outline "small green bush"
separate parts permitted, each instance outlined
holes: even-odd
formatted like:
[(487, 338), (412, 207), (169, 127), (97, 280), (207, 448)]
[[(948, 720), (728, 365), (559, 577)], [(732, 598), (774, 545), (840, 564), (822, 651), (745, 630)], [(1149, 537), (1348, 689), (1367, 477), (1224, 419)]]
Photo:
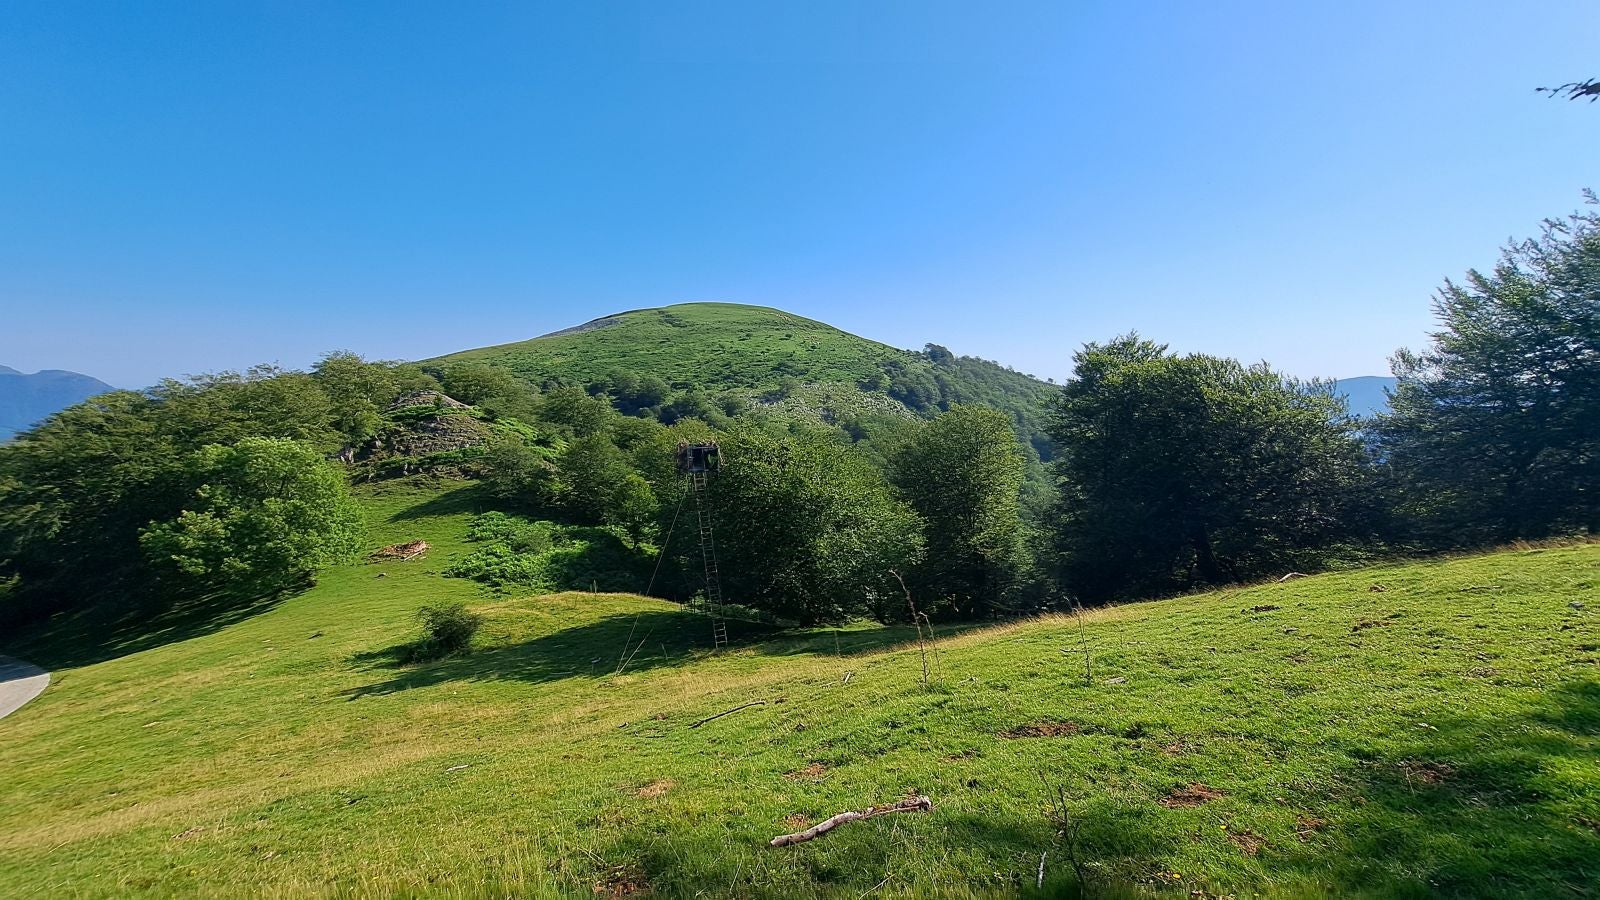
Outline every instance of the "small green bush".
[(439, 659), (467, 651), (472, 638), (482, 624), (482, 617), (468, 611), (462, 603), (449, 603), (421, 607), (416, 616), (423, 626), (424, 635), (408, 648), (405, 654), (405, 662), (421, 662)]
[(639, 591), (646, 586), (654, 558), (634, 551), (619, 527), (562, 526), (548, 521), (532, 521), (498, 512), (486, 512), (473, 519), (467, 539), (478, 545), (474, 550), (445, 569), (444, 575), (476, 580), (497, 588), (520, 587), (540, 594), (568, 590)]

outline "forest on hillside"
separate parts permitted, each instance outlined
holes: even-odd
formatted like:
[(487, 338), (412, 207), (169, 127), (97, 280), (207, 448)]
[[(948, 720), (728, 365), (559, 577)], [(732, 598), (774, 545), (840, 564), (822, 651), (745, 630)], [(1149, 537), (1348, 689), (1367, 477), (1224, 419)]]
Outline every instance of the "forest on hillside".
[(1074, 377), (1058, 388), (936, 346), (848, 371), (853, 399), (824, 416), (787, 415), (784, 400), (825, 388), (768, 371), (734, 391), (726, 382), (673, 382), (618, 367), (582, 378), (542, 380), (470, 354), (424, 364), (375, 362), (332, 352), (307, 373), (263, 367), (105, 394), (61, 412), (0, 449), (0, 618), (15, 622), (93, 607), (136, 618), (181, 608), (237, 608), (307, 584), (321, 567), (354, 557), (365, 544), (351, 482), (421, 474), (475, 480), (486, 509), (473, 526), (473, 549), (450, 573), (510, 590), (629, 589), (688, 602), (703, 586), (697, 546), (682, 519), (687, 490), (674, 458), (681, 443), (717, 443), (723, 464), (709, 485), (726, 599), (754, 613), (789, 622), (984, 620), (1359, 564), (1377, 557), (1600, 531), (1600, 216), (1590, 212), (1546, 222), (1540, 236), (1509, 246), (1494, 268), (1444, 283), (1433, 302), (1439, 325), (1428, 348), (1397, 353), (1391, 411), (1373, 420), (1352, 417), (1330, 383), (1297, 381), (1267, 367), (1201, 354), (1181, 355), (1136, 334), (1084, 345), (1073, 355)]

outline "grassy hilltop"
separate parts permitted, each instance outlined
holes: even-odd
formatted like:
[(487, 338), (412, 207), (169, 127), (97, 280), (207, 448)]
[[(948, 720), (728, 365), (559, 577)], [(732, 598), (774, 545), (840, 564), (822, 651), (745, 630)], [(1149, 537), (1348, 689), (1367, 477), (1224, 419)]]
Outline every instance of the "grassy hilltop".
[(815, 382), (857, 382), (881, 371), (886, 362), (911, 358), (914, 354), (853, 335), (832, 326), (771, 308), (729, 303), (689, 303), (623, 312), (529, 340), (465, 351), (426, 361), (432, 364), (468, 360), (499, 364), (536, 383), (552, 379), (579, 385), (601, 381), (620, 369), (641, 376), (650, 375), (681, 386), (772, 388), (787, 376)]
[(1055, 389), (1043, 382), (986, 360), (955, 356), (938, 348), (920, 352), (897, 349), (778, 309), (728, 303), (689, 303), (619, 313), (534, 339), (466, 351), (423, 361), (422, 366), (440, 368), (459, 362), (485, 363), (507, 369), (534, 386), (556, 383), (574, 386), (604, 385), (619, 374), (660, 379), (672, 388), (725, 395), (769, 405), (790, 399), (792, 405), (862, 413), (894, 411), (929, 414), (954, 403), (983, 404), (1011, 413), (1021, 438), (1045, 451), (1042, 423)]
[[(374, 546), (422, 537), (435, 547), (423, 561), (356, 564), (326, 571), (315, 588), (244, 620), (203, 624), (113, 658), (67, 633), (1, 647), (56, 670), (50, 691), (0, 724), (0, 894), (7, 897), (228, 895), (303, 896), (835, 896), (1031, 892), (1045, 852), (1047, 891), (1068, 892), (1074, 855), (1096, 891), (1164, 896), (1594, 896), (1600, 881), (1599, 545), (1588, 544), (1389, 566), (969, 631), (942, 631), (926, 663), (907, 628), (738, 633), (729, 652), (710, 654), (707, 623), (666, 602), (628, 595), (499, 596), (439, 573), (464, 545), (475, 488), (410, 479), (362, 487)], [(463, 599), (488, 618), (472, 655), (411, 668), (396, 665), (392, 649), (415, 635), (412, 613), (424, 602)], [(844, 810), (895, 800), (911, 791), (931, 796), (935, 811), (857, 822), (801, 847), (770, 849), (766, 840)], [(692, 722), (756, 699), (767, 702), (696, 728)], [(1065, 801), (1070, 842), (1051, 810)]]

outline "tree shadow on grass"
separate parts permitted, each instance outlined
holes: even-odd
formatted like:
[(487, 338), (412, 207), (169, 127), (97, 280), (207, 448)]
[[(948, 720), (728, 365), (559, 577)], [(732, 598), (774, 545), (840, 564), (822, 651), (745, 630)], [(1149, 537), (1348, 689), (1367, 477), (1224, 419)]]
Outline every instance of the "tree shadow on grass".
[(17, 642), (9, 645), (14, 653), (49, 671), (81, 667), (208, 635), (268, 611), (298, 592), (282, 591), (241, 598), (220, 597), (167, 606), (151, 602), (117, 605), (109, 598), (69, 612), (58, 614), (24, 631)]
[(493, 507), (492, 500), (480, 483), (471, 483), (431, 497), (426, 500), (404, 508), (389, 516), (388, 522), (398, 522), (428, 518), (481, 513)]
[[(401, 665), (406, 644), (355, 656), (352, 661), (375, 670), (395, 668), (399, 672), (387, 680), (346, 692), (349, 699), (456, 681), (517, 680), (538, 684), (572, 677), (598, 677), (634, 673), (689, 662), (712, 651), (712, 626), (710, 618), (685, 611), (652, 610), (630, 615), (613, 615), (511, 645), (490, 647), (416, 666)], [(729, 643), (751, 640), (771, 630), (768, 626), (729, 621)]]
[[(538, 684), (573, 677), (601, 677), (678, 666), (703, 658), (714, 651), (712, 618), (684, 609), (613, 615), (510, 645), (489, 647), (434, 662), (408, 666), (402, 663), (408, 645), (401, 644), (351, 657), (354, 664), (375, 671), (392, 670), (397, 673), (385, 680), (346, 692), (349, 699), (456, 681), (519, 680)], [(776, 656), (814, 655), (851, 657), (876, 652), (916, 641), (916, 630), (910, 626), (841, 630), (798, 630), (729, 618), (726, 622), (729, 649)]]
[(1434, 719), (1395, 747), (1372, 755), (1342, 780), (1350, 810), (1327, 810), (1332, 827), (1313, 836), (1285, 862), (1348, 890), (1391, 896), (1511, 897), (1600, 897), (1600, 681), (1576, 681), (1549, 689), (1519, 715), (1498, 718), (1468, 715)]
[[(919, 636), (917, 629), (911, 624), (838, 629), (819, 627), (778, 631), (751, 648), (764, 656), (788, 656), (799, 655), (851, 657), (880, 652), (897, 647), (914, 646)], [(933, 643), (968, 632), (994, 626), (993, 621), (935, 625), (932, 639)]]

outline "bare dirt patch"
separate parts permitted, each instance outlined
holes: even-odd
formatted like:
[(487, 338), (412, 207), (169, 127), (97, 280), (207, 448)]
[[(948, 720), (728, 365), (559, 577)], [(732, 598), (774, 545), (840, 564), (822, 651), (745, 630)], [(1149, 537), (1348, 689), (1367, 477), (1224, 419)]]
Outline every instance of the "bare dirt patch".
[(1266, 604), (1264, 605), (1259, 605), (1249, 608), (1246, 612), (1255, 613), (1262, 613), (1276, 611), (1282, 608), (1276, 605)]
[(1164, 798), (1159, 801), (1160, 805), (1169, 808), (1192, 808), (1225, 796), (1224, 792), (1210, 787), (1202, 783), (1191, 783), (1184, 787), (1174, 789)]
[(666, 794), (676, 785), (672, 779), (657, 779), (638, 789), (635, 793), (637, 797), (648, 799), (658, 798)]
[(819, 762), (812, 762), (802, 768), (785, 773), (784, 777), (791, 780), (804, 781), (820, 781), (828, 770), (827, 766)]
[(632, 865), (621, 865), (607, 870), (601, 879), (595, 883), (593, 891), (595, 895), (607, 898), (635, 897), (648, 895), (651, 891), (648, 883), (637, 867)]
[(1042, 721), (1019, 726), (1000, 732), (999, 736), (1008, 739), (1035, 738), (1068, 736), (1080, 733), (1082, 729), (1079, 725), (1073, 722), (1058, 722)]
[(1326, 829), (1329, 825), (1325, 820), (1312, 816), (1299, 816), (1296, 821), (1296, 835), (1301, 842), (1307, 842), (1316, 834)]
[(1351, 631), (1353, 633), (1376, 627), (1387, 627), (1393, 623), (1389, 621), (1375, 620), (1363, 620), (1352, 626)]
[(1195, 745), (1188, 741), (1180, 739), (1164, 745), (1160, 748), (1162, 753), (1171, 756), (1183, 755), (1187, 753), (1191, 752), (1195, 749)]
[(1430, 762), (1403, 761), (1398, 765), (1409, 781), (1432, 785), (1442, 784), (1453, 776), (1455, 769), (1446, 763)]
[(1231, 830), (1228, 834), (1228, 839), (1237, 846), (1248, 856), (1252, 857), (1257, 855), (1266, 842), (1263, 838), (1249, 831), (1235, 832)]

